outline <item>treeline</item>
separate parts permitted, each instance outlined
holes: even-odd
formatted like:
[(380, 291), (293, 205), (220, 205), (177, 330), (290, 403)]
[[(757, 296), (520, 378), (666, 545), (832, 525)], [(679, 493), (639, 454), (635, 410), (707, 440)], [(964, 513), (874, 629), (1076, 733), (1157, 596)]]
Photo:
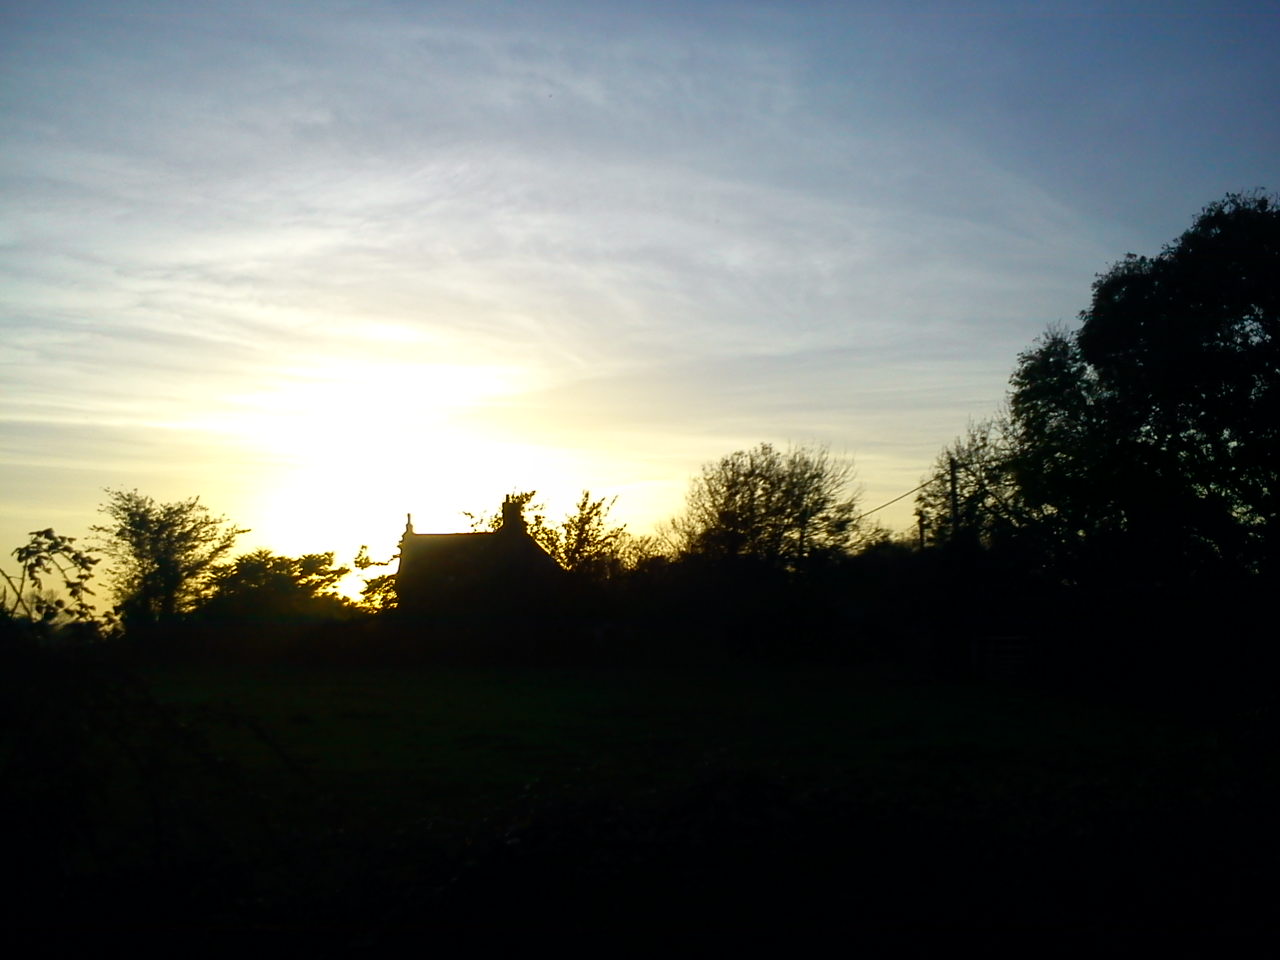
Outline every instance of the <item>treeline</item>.
[[(782, 648), (767, 632), (804, 593), (872, 542), (884, 542), (888, 534), (859, 517), (851, 464), (817, 448), (782, 451), (763, 443), (709, 464), (691, 484), (686, 510), (653, 536), (637, 537), (609, 519), (614, 501), (584, 491), (574, 510), (557, 523), (549, 519), (533, 491), (511, 495), (525, 531), (560, 567), (564, 575), (553, 588), (533, 596), (495, 577), (454, 597), (445, 594), (427, 609), (402, 612), (391, 567), (397, 558), (375, 562), (363, 546), (351, 565), (365, 574), (361, 598), (355, 601), (340, 590), (353, 568), (337, 563), (333, 552), (290, 557), (263, 550), (232, 556), (240, 529), (225, 517), (215, 516), (196, 498), (164, 504), (136, 491), (107, 489), (92, 550), (45, 529), (14, 553), (21, 571), (5, 575), (4, 621), (8, 630), (48, 644), (111, 643), (153, 657), (207, 655), (254, 658), (344, 656), (508, 657), (515, 652), (502, 638), (520, 634), (525, 658), (699, 659), (725, 652)], [(95, 568), (105, 559), (112, 606), (103, 614), (92, 604)], [(501, 529), (501, 514), (466, 514), (475, 533)], [(797, 651), (806, 644), (798, 634), (787, 642)]]
[[(96, 548), (109, 562), (114, 610), (100, 617), (87, 600), (97, 556), (46, 529), (16, 553), (21, 573), (6, 576), (5, 629), (45, 637), (119, 639), (171, 652), (179, 647), (242, 655), (475, 656), (636, 661), (735, 657), (902, 662), (935, 672), (962, 674), (995, 670), (1074, 683), (1134, 685), (1194, 676), (1249, 677), (1269, 665), (1270, 651), (1255, 629), (1277, 584), (1277, 474), (1280, 467), (1280, 213), (1272, 196), (1232, 195), (1203, 209), (1189, 230), (1155, 257), (1129, 255), (1098, 277), (1077, 328), (1052, 328), (1017, 359), (1005, 407), (943, 451), (917, 494), (917, 526), (896, 536), (878, 526), (855, 494), (851, 464), (821, 448), (758, 446), (710, 462), (691, 483), (684, 511), (651, 536), (637, 537), (610, 521), (611, 501), (585, 492), (568, 517), (551, 521), (530, 492), (515, 495), (529, 533), (566, 571), (563, 591), (413, 616), (397, 609), (394, 575), (361, 552), (354, 563), (367, 577), (362, 601), (349, 601), (337, 588), (350, 571), (329, 553), (287, 558), (264, 551), (232, 557), (237, 528), (193, 499), (164, 505), (133, 491), (109, 490)], [(473, 513), (473, 530), (496, 530), (500, 517)]]
[[(164, 504), (135, 491), (109, 490), (100, 510), (106, 521), (91, 527), (95, 537), (89, 549), (49, 529), (32, 533), (30, 542), (13, 553), (20, 567), (17, 575), (4, 572), (3, 622), (8, 632), (50, 645), (122, 643), (154, 649), (156, 643), (174, 644), (224, 628), (261, 642), (270, 631), (295, 636), (318, 624), (354, 618), (360, 610), (336, 589), (351, 569), (335, 564), (333, 552), (288, 558), (264, 549), (231, 557), (237, 537), (247, 531), (212, 513), (196, 498)], [(105, 558), (111, 604), (105, 611), (95, 608), (94, 575)]]

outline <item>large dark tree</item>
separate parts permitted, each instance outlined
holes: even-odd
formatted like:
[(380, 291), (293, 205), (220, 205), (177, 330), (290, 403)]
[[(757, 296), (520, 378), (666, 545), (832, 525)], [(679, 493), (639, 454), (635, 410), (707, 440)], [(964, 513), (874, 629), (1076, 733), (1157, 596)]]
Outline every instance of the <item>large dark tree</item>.
[(1128, 256), (1096, 279), (1091, 304), (1077, 333), (1052, 332), (1020, 357), (1009, 398), (1020, 496), (1046, 516), (1058, 544), (1093, 561), (1141, 556), (1163, 580), (1210, 569), (1256, 570), (1275, 564), (1277, 548), (1277, 477), (1280, 472), (1280, 210), (1274, 198), (1262, 195), (1231, 195), (1203, 210), (1189, 231), (1155, 257)]
[(1251, 565), (1274, 557), (1277, 528), (1277, 478), (1280, 473), (1280, 207), (1271, 197), (1231, 195), (1204, 209), (1190, 230), (1155, 258), (1129, 256), (1098, 279), (1078, 337), (1081, 355), (1094, 371), (1108, 412), (1150, 483), (1162, 513), (1157, 525), (1173, 531), (1185, 545)]

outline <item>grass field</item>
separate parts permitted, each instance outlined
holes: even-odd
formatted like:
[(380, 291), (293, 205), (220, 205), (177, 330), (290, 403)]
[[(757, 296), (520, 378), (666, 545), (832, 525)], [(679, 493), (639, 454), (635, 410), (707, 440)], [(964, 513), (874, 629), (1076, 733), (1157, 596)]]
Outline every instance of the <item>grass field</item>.
[[(1274, 778), (1253, 749), (1225, 740), (1223, 733), (1165, 715), (989, 686), (942, 685), (813, 670), (774, 671), (759, 668), (687, 672), (586, 671), (368, 670), (354, 672), (168, 673), (151, 678), (160, 699), (178, 708), (275, 808), (272, 813), (314, 835), (344, 836), (364, 851), (432, 843), (447, 856), (468, 845), (500, 844), (548, 819), (560, 821), (558, 844), (593, 817), (647, 824), (690, 820), (741, 821), (746, 845), (779, 831), (801, 844), (865, 842), (864, 837), (833, 839), (843, 818), (855, 815), (903, 837), (906, 857), (929, 858), (930, 844), (985, 848), (997, 860), (1089, 848), (1098, 868), (1113, 854), (1112, 877), (1097, 880), (1110, 889), (1116, 870), (1148, 885), (1181, 856), (1202, 870), (1227, 870), (1249, 851), (1229, 849), (1262, 838), (1238, 828)], [(1038, 877), (1047, 865), (1039, 862), (1009, 866)], [(1133, 854), (1160, 862), (1136, 863), (1115, 844), (1131, 843)]]
[[(77, 869), (85, 889), (115, 885), (97, 917), (124, 909), (121, 901), (165, 886), (169, 915), (185, 923), (259, 932), (328, 928), (365, 939), (421, 924), (484, 923), (496, 911), (522, 923), (635, 922), (642, 905), (650, 927), (678, 914), (714, 926), (833, 921), (852, 908), (866, 929), (1038, 928), (1255, 930), (1271, 923), (1261, 905), (1274, 847), (1275, 754), (1266, 746), (1228, 729), (1165, 714), (994, 686), (926, 683), (850, 671), (750, 668), (677, 670), (273, 669), (154, 669), (143, 677), (153, 697), (195, 747), (168, 751), (145, 777), (129, 764), (104, 764), (91, 780), (93, 856)], [(133, 752), (145, 759), (165, 752), (144, 745)]]
[(405, 815), (431, 814), (467, 820), (501, 809), (534, 784), (559, 797), (614, 795), (628, 798), (680, 789), (719, 771), (751, 772), (813, 784), (852, 779), (878, 783), (901, 793), (919, 785), (929, 796), (983, 803), (1008, 790), (1050, 791), (1088, 782), (1150, 800), (1148, 794), (1192, 781), (1220, 783), (1226, 758), (1215, 735), (1173, 717), (994, 687), (917, 683), (812, 671), (731, 670), (702, 672), (529, 670), (503, 672), (453, 669), (313, 671), (279, 668), (264, 671), (166, 672), (149, 676), (158, 699), (177, 708), (250, 776), (272, 783), (300, 771), (318, 788), (355, 804), (406, 805)]

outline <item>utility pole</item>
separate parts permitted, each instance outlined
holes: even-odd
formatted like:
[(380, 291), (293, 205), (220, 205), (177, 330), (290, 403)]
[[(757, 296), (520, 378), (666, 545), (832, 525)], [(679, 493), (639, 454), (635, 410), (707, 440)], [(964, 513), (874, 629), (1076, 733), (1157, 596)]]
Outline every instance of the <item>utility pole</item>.
[(949, 456), (950, 506), (951, 538), (953, 542), (957, 539), (959, 527), (958, 492), (957, 473), (957, 463), (954, 456)]

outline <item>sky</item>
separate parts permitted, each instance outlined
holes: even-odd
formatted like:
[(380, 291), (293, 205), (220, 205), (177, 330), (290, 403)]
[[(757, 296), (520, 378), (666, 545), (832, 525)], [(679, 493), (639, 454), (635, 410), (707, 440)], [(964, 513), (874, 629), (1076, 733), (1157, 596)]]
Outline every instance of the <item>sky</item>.
[[(613, 518), (641, 534), (677, 512), (700, 465), (761, 442), (822, 445), (853, 460), (867, 510), (917, 486), (947, 443), (1000, 405), (1017, 355), (1051, 324), (1074, 325), (1096, 275), (1128, 252), (1155, 253), (1225, 192), (1280, 188), (1280, 3), (885, 3), (348, 2), (0, 2), (0, 567), (35, 528), (86, 538), (108, 487), (201, 502), (247, 529), (241, 548), (389, 556), (410, 512), (419, 533), (467, 529), (462, 511), (495, 511), (505, 493), (536, 489), (552, 514), (567, 512), (582, 490), (617, 498)], [(874, 515), (895, 530), (911, 526), (910, 497)]]

